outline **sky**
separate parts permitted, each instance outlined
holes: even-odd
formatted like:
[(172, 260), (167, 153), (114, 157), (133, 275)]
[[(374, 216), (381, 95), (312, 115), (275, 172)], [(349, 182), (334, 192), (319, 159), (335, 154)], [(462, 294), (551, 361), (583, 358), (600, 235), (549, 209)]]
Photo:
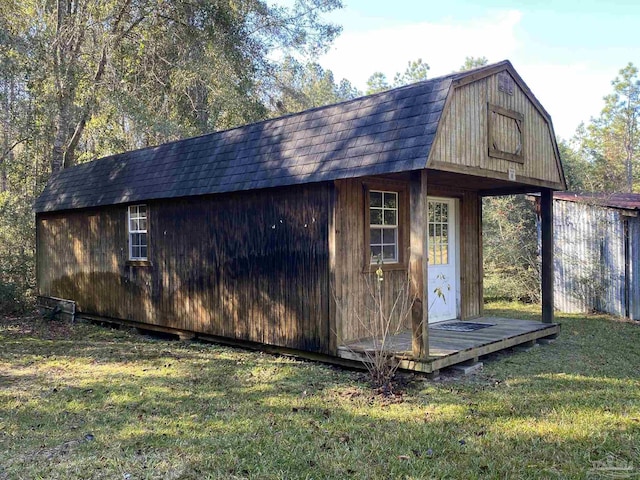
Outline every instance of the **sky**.
[(580, 123), (598, 115), (603, 107), (603, 97), (612, 91), (611, 82), (629, 61), (640, 67), (640, 1), (594, 0), (518, 1), (494, 0), (475, 1), (457, 0), (344, 0), (345, 8), (327, 15), (328, 19), (342, 26), (343, 30), (328, 52), (318, 59), (323, 68), (332, 70), (337, 81), (345, 77), (361, 90), (365, 90), (367, 78), (375, 71), (381, 71), (391, 80), (396, 72), (404, 71), (409, 61), (420, 58), (430, 65), (430, 78), (450, 73), (460, 68), (467, 56), (486, 57), (491, 64), (508, 58), (552, 117), (556, 134), (565, 139), (571, 138)]

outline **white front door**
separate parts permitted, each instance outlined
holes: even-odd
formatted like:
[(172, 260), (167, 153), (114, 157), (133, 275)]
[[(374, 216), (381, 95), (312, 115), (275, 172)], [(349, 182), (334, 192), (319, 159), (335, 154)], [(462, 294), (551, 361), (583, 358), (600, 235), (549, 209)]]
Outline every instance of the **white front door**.
[(429, 308), (428, 317), (430, 323), (458, 318), (458, 294), (459, 276), (457, 264), (458, 252), (457, 213), (457, 200), (452, 198), (428, 197), (428, 276)]

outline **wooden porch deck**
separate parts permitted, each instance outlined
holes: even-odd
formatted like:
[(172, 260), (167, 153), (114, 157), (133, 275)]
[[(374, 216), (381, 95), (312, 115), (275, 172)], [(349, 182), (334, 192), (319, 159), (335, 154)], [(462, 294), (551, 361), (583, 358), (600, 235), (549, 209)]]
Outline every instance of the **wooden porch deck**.
[[(482, 317), (467, 321), (470, 323), (478, 323), (493, 324), (491, 326), (468, 332), (450, 331), (434, 328), (436, 324), (429, 327), (429, 357), (425, 359), (413, 359), (411, 347), (412, 339), (410, 331), (402, 332), (387, 339), (385, 351), (393, 352), (400, 361), (400, 367), (409, 370), (431, 373), (450, 366), (471, 360), (475, 360), (484, 355), (516, 346), (533, 342), (541, 338), (554, 338), (560, 331), (560, 325), (555, 323), (543, 323), (538, 321), (522, 320), (494, 317)], [(342, 358), (359, 361), (366, 361), (366, 351), (373, 349), (373, 339), (365, 339), (338, 346), (338, 355)], [(442, 325), (458, 321), (441, 322)]]

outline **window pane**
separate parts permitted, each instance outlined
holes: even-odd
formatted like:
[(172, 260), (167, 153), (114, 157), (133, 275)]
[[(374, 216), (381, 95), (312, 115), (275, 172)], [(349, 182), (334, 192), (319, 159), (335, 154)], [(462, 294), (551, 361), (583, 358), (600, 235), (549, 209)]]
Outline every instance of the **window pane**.
[(381, 247), (379, 246), (371, 246), (371, 263), (377, 263), (380, 259), (381, 251)]
[(385, 208), (396, 209), (397, 207), (397, 194), (395, 193), (384, 193), (384, 206)]
[(382, 243), (382, 230), (377, 228), (371, 228), (370, 235), (370, 244), (378, 244)]
[(441, 220), (441, 204), (438, 202), (434, 202), (434, 221), (436, 222), (440, 222)]
[(396, 225), (396, 211), (394, 210), (385, 210), (384, 213), (384, 224), (387, 225)]
[(445, 241), (446, 242), (448, 238), (448, 226), (447, 224), (443, 224), (442, 227), (442, 233), (443, 241)]
[(428, 221), (430, 222), (434, 222), (435, 220), (434, 210), (435, 206), (434, 207), (434, 202), (428, 202)]
[(434, 243), (430, 246), (429, 253), (429, 263), (433, 265), (437, 265), (441, 264), (441, 249), (439, 243), (435, 242), (432, 242)]
[(370, 193), (370, 207), (382, 207), (382, 192), (378, 192), (372, 191)]
[(381, 225), (382, 223), (382, 210), (376, 209), (371, 209), (370, 212), (370, 223), (373, 225)]
[(395, 244), (396, 242), (396, 229), (384, 229), (383, 232), (383, 243), (388, 244)]
[(441, 221), (444, 223), (448, 222), (448, 204), (442, 203), (441, 206), (441, 212), (442, 214)]
[(148, 226), (147, 215), (147, 205), (134, 205), (128, 207), (129, 223), (128, 221), (129, 232), (130, 258), (135, 259), (147, 259), (148, 252), (147, 241), (147, 230)]
[(429, 233), (430, 241), (435, 235), (435, 226), (433, 224), (429, 224)]
[(435, 224), (435, 236), (438, 240), (440, 238), (441, 234), (441, 225), (437, 224), (436, 226)]
[(396, 249), (395, 245), (390, 245), (392, 246), (383, 246), (383, 259), (386, 260), (395, 260), (396, 258)]

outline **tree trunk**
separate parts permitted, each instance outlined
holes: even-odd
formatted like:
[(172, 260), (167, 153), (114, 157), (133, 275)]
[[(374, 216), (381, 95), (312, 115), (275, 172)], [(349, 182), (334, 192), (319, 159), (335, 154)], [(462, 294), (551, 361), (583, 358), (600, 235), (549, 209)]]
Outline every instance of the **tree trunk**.
[(67, 138), (69, 129), (69, 100), (63, 97), (59, 99), (55, 122), (55, 133), (52, 152), (51, 165), (51, 172), (54, 173), (58, 172), (64, 168)]

